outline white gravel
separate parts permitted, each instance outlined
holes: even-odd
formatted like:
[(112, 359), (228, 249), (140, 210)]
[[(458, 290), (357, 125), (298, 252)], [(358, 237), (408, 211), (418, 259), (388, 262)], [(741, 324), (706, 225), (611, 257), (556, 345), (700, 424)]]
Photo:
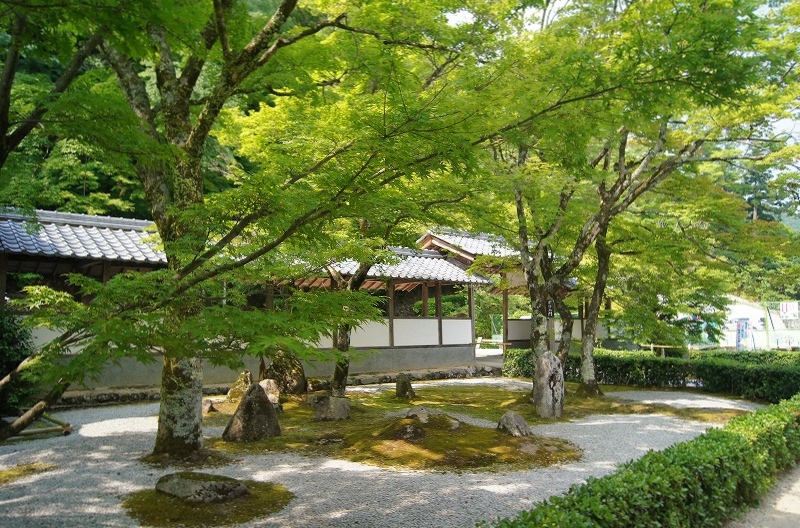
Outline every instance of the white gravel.
[[(473, 526), (478, 521), (510, 516), (552, 495), (565, 492), (573, 484), (611, 472), (621, 462), (640, 457), (650, 449), (659, 450), (694, 437), (710, 426), (705, 423), (686, 421), (662, 415), (596, 415), (579, 420), (534, 427), (534, 434), (568, 439), (583, 450), (582, 461), (543, 469), (506, 473), (440, 473), (384, 469), (330, 458), (313, 458), (292, 454), (269, 454), (245, 456), (236, 464), (208, 471), (233, 477), (281, 483), (297, 496), (286, 509), (270, 517), (253, 521), (241, 526), (320, 527), (342, 527), (390, 525), (400, 527), (452, 527)], [(55, 469), (0, 487), (0, 526), (5, 528), (30, 527), (118, 527), (139, 526), (120, 507), (127, 493), (153, 487), (159, 477), (173, 470), (157, 470), (136, 461), (152, 449), (157, 423), (158, 404), (144, 404), (65, 411), (56, 414), (76, 428), (71, 436), (35, 440), (0, 446), (0, 469), (36, 461), (56, 464)], [(508, 384), (500, 380), (488, 379), (450, 382)], [(530, 391), (530, 383), (512, 382), (510, 386)], [(222, 428), (206, 428), (206, 436), (219, 436)], [(375, 386), (355, 390), (378, 390)]]

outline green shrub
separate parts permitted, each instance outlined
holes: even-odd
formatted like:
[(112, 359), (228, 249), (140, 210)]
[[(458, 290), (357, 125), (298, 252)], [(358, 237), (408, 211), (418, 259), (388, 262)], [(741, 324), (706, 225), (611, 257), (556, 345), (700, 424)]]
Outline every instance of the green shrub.
[(719, 350), (704, 350), (700, 351), (692, 351), (690, 354), (691, 359), (697, 360), (720, 359), (735, 361), (740, 363), (755, 364), (771, 364), (800, 365), (800, 352), (794, 351), (777, 351), (773, 350), (765, 351), (741, 351)]
[(705, 391), (722, 392), (746, 398), (774, 403), (787, 399), (800, 392), (800, 365), (782, 363), (764, 364), (748, 363), (722, 359), (707, 359), (694, 362), (695, 375)]
[[(20, 324), (19, 318), (3, 307), (0, 307), (0, 379), (17, 367), (19, 363), (33, 352), (33, 344), (30, 330)], [(0, 393), (0, 411), (9, 412), (20, 406), (24, 405), (35, 390), (32, 382), (20, 378)]]
[(517, 377), (532, 378), (534, 370), (533, 354), (531, 348), (525, 349), (510, 349), (506, 350), (502, 371), (503, 376), (512, 377)]
[(499, 519), (490, 525), (505, 528), (530, 527), (661, 527), (691, 527), (720, 526), (744, 507), (755, 504), (774, 480), (776, 473), (794, 465), (800, 457), (800, 395), (789, 400), (732, 421), (723, 429), (713, 429), (691, 441), (673, 446), (661, 452), (650, 452), (641, 458), (623, 465), (616, 472), (601, 478), (589, 478), (585, 484), (573, 486), (566, 495), (551, 498), (531, 510), (520, 512), (514, 519)]

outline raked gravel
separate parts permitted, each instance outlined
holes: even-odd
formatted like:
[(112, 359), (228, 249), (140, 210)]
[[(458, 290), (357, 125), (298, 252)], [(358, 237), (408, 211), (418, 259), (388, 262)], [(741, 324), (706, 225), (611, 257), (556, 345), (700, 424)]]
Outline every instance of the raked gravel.
[[(526, 471), (503, 473), (470, 472), (446, 473), (384, 469), (362, 464), (328, 458), (314, 458), (287, 453), (244, 456), (228, 467), (203, 470), (237, 478), (280, 483), (296, 495), (288, 507), (279, 513), (238, 526), (272, 526), (306, 528), (391, 526), (396, 527), (473, 527), (478, 521), (510, 516), (591, 477), (611, 473), (618, 464), (695, 437), (710, 425), (661, 415), (595, 415), (580, 420), (532, 427), (536, 435), (562, 438), (577, 444), (584, 452), (579, 462)], [(26, 441), (0, 446), (0, 469), (34, 461), (56, 464), (55, 469), (0, 487), (0, 526), (5, 528), (40, 527), (138, 527), (120, 505), (128, 493), (153, 487), (158, 477), (175, 470), (155, 469), (137, 461), (152, 449), (157, 425), (158, 403), (81, 409), (57, 413), (58, 417), (71, 423), (75, 431), (69, 436)], [(496, 379), (451, 380), (456, 384), (489, 383), (530, 391), (530, 383)], [(729, 400), (704, 397), (705, 406), (724, 406)], [(222, 427), (205, 429), (206, 436), (220, 436)], [(683, 393), (648, 393), (651, 399), (661, 394), (674, 399)], [(352, 390), (384, 390), (387, 386), (356, 387)]]

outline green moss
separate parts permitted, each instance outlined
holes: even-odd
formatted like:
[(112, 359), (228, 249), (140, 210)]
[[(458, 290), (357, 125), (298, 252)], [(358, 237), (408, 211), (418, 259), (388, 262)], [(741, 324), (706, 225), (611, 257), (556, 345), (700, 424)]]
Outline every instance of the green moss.
[[(391, 437), (399, 428), (410, 424), (389, 416), (416, 406), (439, 410), (452, 414), (464, 414), (496, 423), (506, 411), (512, 410), (520, 414), (531, 425), (553, 422), (537, 417), (528, 390), (510, 390), (487, 385), (433, 386), (418, 384), (415, 388), (416, 398), (410, 402), (396, 398), (393, 389), (377, 393), (351, 393), (351, 419), (337, 422), (313, 422), (313, 411), (300, 400), (284, 402), (285, 412), (279, 415), (282, 435), (250, 444), (228, 443), (218, 439), (208, 439), (206, 446), (230, 453), (259, 453), (265, 451), (287, 451), (338, 458), (378, 465), (404, 468), (450, 470), (501, 469), (505, 470), (546, 465), (575, 459), (578, 455), (576, 447), (557, 439), (532, 438), (518, 439), (506, 436), (491, 428), (481, 428), (464, 424), (456, 431), (450, 431), (449, 423), (437, 428), (427, 428), (424, 438), (409, 440)], [(704, 409), (676, 409), (661, 405), (650, 405), (604, 397), (582, 398), (576, 395), (578, 383), (567, 383), (564, 420), (575, 419), (594, 414), (666, 414), (678, 417), (723, 423), (740, 412), (734, 411), (717, 412)], [(224, 426), (235, 409), (235, 404), (216, 405), (220, 412), (206, 416), (206, 425)]]
[(149, 454), (139, 459), (143, 462), (149, 465), (160, 468), (172, 467), (195, 468), (205, 468), (222, 467), (234, 463), (236, 459), (227, 454), (217, 451), (205, 448), (191, 453), (187, 456), (181, 458), (172, 456), (169, 454)]
[(54, 469), (56, 465), (48, 463), (31, 463), (29, 464), (23, 464), (12, 467), (8, 469), (4, 469), (0, 470), (0, 486), (6, 485), (18, 480), (34, 474)]
[(122, 504), (130, 517), (147, 526), (172, 527), (220, 526), (247, 522), (253, 519), (267, 516), (282, 510), (294, 498), (293, 494), (281, 485), (251, 481), (243, 481), (251, 495), (220, 503), (208, 504), (199, 504), (189, 503), (154, 490), (145, 490), (131, 494)]

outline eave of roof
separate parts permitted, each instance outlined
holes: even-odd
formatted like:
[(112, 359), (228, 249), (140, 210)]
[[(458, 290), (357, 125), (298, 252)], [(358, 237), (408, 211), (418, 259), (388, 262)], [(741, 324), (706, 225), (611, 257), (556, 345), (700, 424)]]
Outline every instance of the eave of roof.
[(149, 221), (126, 219), (71, 213), (62, 213), (36, 210), (35, 219), (12, 210), (0, 211), (0, 252), (15, 255), (41, 256), (54, 258), (87, 259), (162, 265), (166, 264), (166, 256), (158, 247), (157, 235), (147, 231), (153, 224)]

